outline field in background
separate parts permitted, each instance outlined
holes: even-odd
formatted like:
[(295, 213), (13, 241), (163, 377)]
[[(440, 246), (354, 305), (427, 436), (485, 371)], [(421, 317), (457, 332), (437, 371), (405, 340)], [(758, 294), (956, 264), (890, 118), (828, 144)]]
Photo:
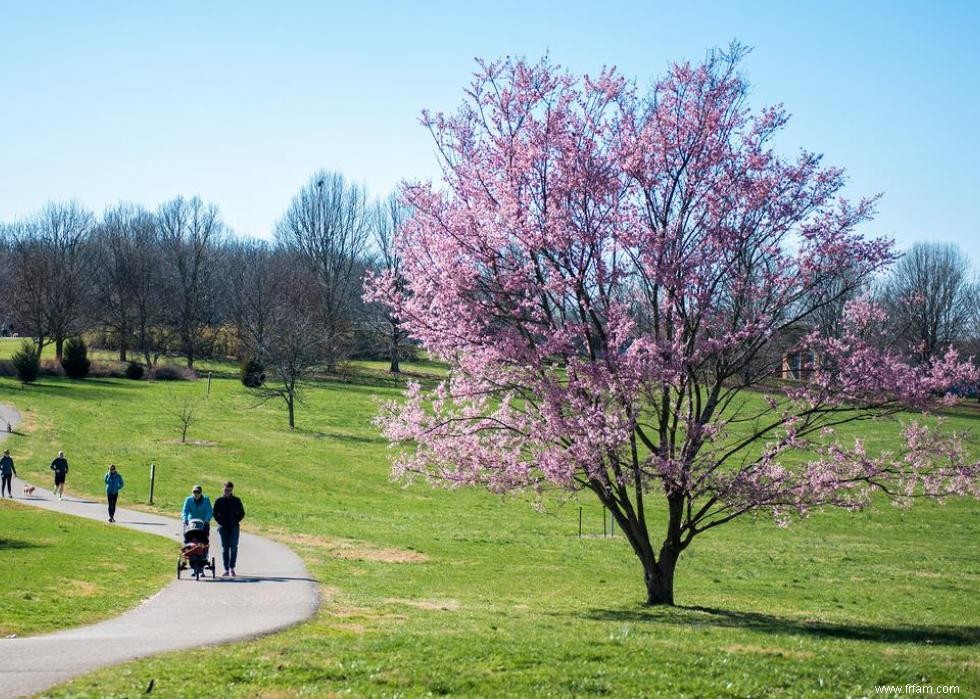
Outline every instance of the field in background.
[[(156, 506), (173, 515), (195, 481), (215, 496), (222, 481), (232, 479), (248, 510), (247, 525), (294, 546), (321, 584), (324, 602), (316, 619), (295, 629), (250, 643), (135, 662), (81, 679), (54, 693), (58, 696), (133, 696), (153, 679), (163, 695), (297, 696), (349, 691), (370, 695), (597, 693), (629, 695), (743, 696), (777, 690), (795, 696), (873, 694), (875, 684), (959, 684), (963, 696), (979, 690), (980, 510), (974, 501), (919, 505), (906, 512), (883, 502), (865, 513), (824, 512), (782, 531), (765, 518), (740, 521), (699, 538), (680, 560), (675, 609), (645, 609), (639, 566), (622, 537), (602, 538), (602, 512), (590, 501), (547, 496), (539, 512), (526, 497), (497, 498), (472, 489), (452, 492), (390, 482), (385, 443), (370, 424), (379, 400), (399, 395), (400, 382), (387, 377), (382, 363), (354, 363), (340, 380), (316, 382), (307, 389), (292, 433), (279, 403), (258, 404), (233, 377), (235, 366), (218, 363), (209, 398), (205, 381), (168, 383), (44, 378), (34, 387), (0, 379), (0, 401), (15, 404), (25, 415), (24, 433), (9, 442), (24, 476), (48, 480), (47, 463), (63, 447), (72, 462), (69, 491), (98, 495), (106, 463), (115, 461), (128, 481), (121, 505), (146, 499), (149, 463), (157, 464)], [(199, 421), (191, 426), (185, 445), (170, 406), (186, 396), (198, 401)], [(894, 444), (898, 428), (893, 422), (856, 425), (872, 449)], [(980, 427), (977, 412), (966, 410), (949, 421), (958, 427)], [(580, 505), (590, 538), (577, 538)], [(431, 365), (406, 366), (420, 377), (432, 372)], [(241, 573), (249, 570), (248, 550), (242, 551)]]

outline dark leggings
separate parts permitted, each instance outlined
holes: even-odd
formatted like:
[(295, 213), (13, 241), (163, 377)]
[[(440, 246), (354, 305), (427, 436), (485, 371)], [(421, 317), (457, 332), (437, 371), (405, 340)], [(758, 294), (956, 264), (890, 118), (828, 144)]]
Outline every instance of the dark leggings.
[(12, 474), (3, 474), (2, 477), (2, 484), (0, 484), (0, 495), (2, 493), (5, 488), (7, 492), (12, 498)]
[(118, 498), (118, 493), (107, 493), (108, 507), (108, 513), (110, 518), (114, 518), (115, 511)]

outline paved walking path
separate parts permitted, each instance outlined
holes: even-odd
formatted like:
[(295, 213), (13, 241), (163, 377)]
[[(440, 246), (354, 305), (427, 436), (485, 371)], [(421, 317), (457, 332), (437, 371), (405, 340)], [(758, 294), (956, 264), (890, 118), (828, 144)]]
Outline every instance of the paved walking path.
[[(318, 592), (301, 559), (288, 548), (271, 540), (242, 532), (240, 544), (241, 561), (236, 578), (220, 578), (220, 547), (215, 531), (212, 550), (219, 562), (217, 580), (176, 580), (132, 611), (101, 623), (41, 636), (0, 640), (0, 698), (28, 696), (98, 668), (164, 652), (246, 639), (275, 631), (311, 618), (318, 606)], [(106, 522), (106, 503), (71, 496), (60, 502), (50, 491), (37, 487), (32, 497), (23, 496), (23, 481), (14, 480), (14, 497), (19, 502), (51, 510)], [(180, 523), (175, 519), (119, 508), (114, 526), (122, 526), (167, 537), (174, 541), (174, 564), (177, 558), (180, 540)], [(18, 425), (21, 415), (8, 406), (0, 406), (0, 425)]]

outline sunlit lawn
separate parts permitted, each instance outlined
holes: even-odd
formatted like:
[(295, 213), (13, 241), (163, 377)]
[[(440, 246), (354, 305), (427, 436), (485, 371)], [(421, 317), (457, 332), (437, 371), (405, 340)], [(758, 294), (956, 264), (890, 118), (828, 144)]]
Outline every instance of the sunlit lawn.
[[(525, 497), (499, 498), (473, 490), (446, 491), (390, 482), (385, 443), (370, 423), (379, 399), (398, 395), (398, 382), (387, 379), (382, 363), (357, 363), (342, 381), (323, 381), (308, 388), (292, 433), (280, 404), (258, 404), (233, 377), (234, 365), (217, 364), (209, 398), (205, 382), (133, 382), (122, 379), (70, 380), (46, 378), (32, 387), (0, 379), (0, 398), (25, 412), (25, 435), (10, 440), (20, 472), (45, 481), (52, 452), (64, 448), (72, 462), (70, 490), (98, 494), (105, 464), (114, 460), (127, 479), (126, 497), (146, 499), (149, 463), (157, 464), (156, 506), (173, 513), (195, 481), (215, 495), (222, 481), (232, 478), (249, 511), (247, 525), (293, 545), (322, 586), (324, 604), (314, 621), (257, 641), (139, 661), (88, 676), (59, 689), (58, 696), (134, 696), (152, 679), (162, 696), (317, 696), (348, 691), (360, 695), (470, 694), (474, 695), (585, 694), (689, 696), (806, 695), (874, 695), (874, 684), (955, 684), (967, 696), (979, 690), (980, 507), (972, 500), (900, 510), (883, 501), (864, 513), (823, 512), (782, 531), (765, 518), (745, 519), (697, 539), (679, 563), (676, 609), (646, 609), (639, 566), (621, 537), (602, 538), (602, 514), (592, 501), (547, 497), (540, 512)], [(192, 425), (185, 445), (168, 405), (184, 395), (198, 399), (200, 421)], [(855, 426), (874, 449), (896, 443), (898, 427), (894, 422)], [(964, 410), (951, 424), (980, 426), (978, 413)], [(588, 537), (577, 537), (580, 505)], [(405, 369), (425, 375), (432, 365), (409, 365)], [(243, 550), (241, 569), (249, 568), (248, 550)]]
[(107, 524), (35, 509), (5, 498), (0, 501), (0, 558), (3, 582), (0, 586), (0, 638), (40, 633), (91, 622), (120, 613), (155, 593), (170, 580), (175, 554), (173, 542)]

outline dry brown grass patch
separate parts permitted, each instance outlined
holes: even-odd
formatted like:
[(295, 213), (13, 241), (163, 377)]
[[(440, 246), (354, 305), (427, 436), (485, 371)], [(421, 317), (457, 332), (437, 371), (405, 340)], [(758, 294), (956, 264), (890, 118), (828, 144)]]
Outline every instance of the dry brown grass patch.
[(386, 598), (384, 602), (390, 604), (396, 604), (408, 606), (424, 610), (441, 611), (458, 611), (461, 607), (460, 601), (453, 599), (417, 599), (395, 598)]
[(68, 581), (69, 588), (67, 589), (66, 594), (70, 596), (85, 597), (93, 596), (98, 593), (100, 588), (96, 585), (87, 581), (73, 579)]
[(277, 531), (273, 534), (277, 539), (286, 543), (308, 548), (324, 550), (337, 559), (372, 562), (395, 563), (420, 563), (430, 560), (428, 556), (416, 551), (393, 548), (379, 548), (365, 542), (347, 539), (305, 534)]
[(792, 658), (798, 660), (807, 660), (814, 657), (814, 653), (810, 651), (806, 651), (773, 647), (769, 647), (747, 644), (733, 644), (725, 647), (724, 650), (731, 653), (744, 653), (768, 655)]
[(209, 440), (188, 440), (184, 442), (175, 438), (176, 439), (165, 440), (164, 443), (173, 445), (184, 446), (211, 447), (218, 446), (220, 443)]

